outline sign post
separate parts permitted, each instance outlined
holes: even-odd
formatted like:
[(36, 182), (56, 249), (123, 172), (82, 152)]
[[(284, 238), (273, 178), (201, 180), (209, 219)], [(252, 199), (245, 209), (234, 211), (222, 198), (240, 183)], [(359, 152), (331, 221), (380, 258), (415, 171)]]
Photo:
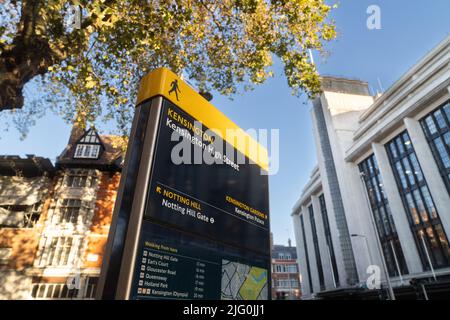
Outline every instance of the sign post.
[(167, 69), (160, 67), (142, 79), (123, 172), (117, 198), (97, 292), (97, 299), (228, 299), (247, 300), (270, 299), (270, 243), (268, 185), (268, 158), (266, 150), (176, 75)]

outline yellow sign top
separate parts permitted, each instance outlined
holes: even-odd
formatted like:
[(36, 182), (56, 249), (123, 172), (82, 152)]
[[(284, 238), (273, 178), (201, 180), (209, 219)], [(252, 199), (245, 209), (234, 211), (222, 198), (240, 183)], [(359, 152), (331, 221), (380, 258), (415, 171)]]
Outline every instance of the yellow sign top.
[[(145, 76), (141, 81), (137, 101), (137, 105), (155, 96), (162, 96), (170, 101), (182, 109), (218, 135), (251, 160), (265, 170), (268, 171), (268, 154), (267, 149), (262, 146), (254, 139), (228, 118), (173, 72), (166, 68), (158, 68)], [(233, 135), (227, 134), (227, 130), (233, 130)]]

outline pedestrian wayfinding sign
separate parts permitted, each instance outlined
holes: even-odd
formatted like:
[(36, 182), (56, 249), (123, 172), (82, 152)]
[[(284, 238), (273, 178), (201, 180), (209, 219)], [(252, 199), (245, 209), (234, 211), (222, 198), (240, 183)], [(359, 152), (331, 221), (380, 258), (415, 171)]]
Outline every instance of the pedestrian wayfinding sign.
[(105, 299), (223, 299), (254, 300), (270, 298), (270, 241), (268, 187), (268, 161), (267, 150), (223, 114), (174, 73), (164, 67), (150, 73), (142, 80), (122, 177), (117, 199), (100, 281), (98, 297)]

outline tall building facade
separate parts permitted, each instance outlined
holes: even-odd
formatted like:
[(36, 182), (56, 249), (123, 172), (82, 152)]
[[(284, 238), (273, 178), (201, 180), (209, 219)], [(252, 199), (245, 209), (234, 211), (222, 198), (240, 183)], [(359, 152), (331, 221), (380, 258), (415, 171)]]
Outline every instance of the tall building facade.
[(412, 291), (411, 283), (423, 283), (422, 290), (430, 295), (434, 292), (450, 292), (450, 251), (448, 241), (450, 233), (450, 38), (449, 36), (424, 57), (384, 93), (376, 96), (369, 94), (368, 84), (362, 81), (330, 77), (322, 77), (323, 92), (313, 103), (311, 114), (318, 162), (293, 209), (292, 216), (295, 229), (302, 281), (302, 293), (305, 298), (338, 296), (365, 290), (373, 270), (369, 266), (380, 266), (382, 287), (387, 285), (386, 273), (397, 295)]
[(287, 299), (290, 300), (299, 299), (301, 295), (299, 271), (298, 267), (296, 247), (291, 245), (291, 241), (289, 238), (288, 246), (282, 245), (273, 245), (271, 254), (272, 264), (271, 262), (272, 270), (272, 300), (283, 300)]
[(49, 159), (30, 155), (25, 158), (14, 156), (0, 156), (0, 299), (19, 299), (29, 297), (31, 292), (31, 277), (27, 272), (32, 268), (37, 251), (42, 226), (41, 222), (45, 220), (50, 204), (51, 191), (55, 172), (55, 168)]
[[(5, 170), (0, 170), (2, 184), (0, 188), (0, 199), (8, 197), (34, 206), (26, 210), (35, 212), (31, 224), (25, 219), (23, 223), (11, 223), (12, 212), (16, 207), (6, 206), (10, 202), (0, 202), (0, 230), (0, 271), (9, 275), (9, 281), (2, 279), (0, 286), (0, 298), (7, 299), (93, 299), (102, 263), (102, 258), (107, 238), (120, 177), (124, 142), (119, 136), (99, 135), (94, 128), (84, 130), (74, 125), (66, 148), (57, 159), (54, 167), (48, 159), (40, 159), (47, 166), (37, 169), (28, 169), (29, 173), (18, 177), (16, 164), (4, 161)], [(9, 181), (15, 181), (15, 189), (22, 190), (28, 194), (36, 194), (32, 200), (23, 200), (7, 188)], [(15, 159), (17, 163), (27, 161), (27, 167), (36, 166), (34, 157), (25, 160)], [(21, 291), (16, 289), (13, 282), (20, 282)]]

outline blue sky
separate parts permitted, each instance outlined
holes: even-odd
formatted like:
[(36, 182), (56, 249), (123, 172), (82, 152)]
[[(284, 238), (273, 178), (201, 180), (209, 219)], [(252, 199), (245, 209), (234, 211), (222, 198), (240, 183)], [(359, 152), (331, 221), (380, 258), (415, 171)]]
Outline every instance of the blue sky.
[[(378, 77), (385, 90), (423, 56), (450, 33), (450, 0), (415, 1), (407, 0), (342, 0), (338, 9), (331, 13), (337, 24), (339, 34), (338, 39), (328, 45), (329, 55), (325, 58), (315, 55), (315, 61), (321, 74), (342, 76), (366, 80), (375, 91), (378, 87)], [(295, 242), (290, 213), (316, 162), (316, 152), (313, 140), (309, 105), (304, 97), (293, 97), (282, 74), (281, 64), (276, 62), (276, 76), (254, 90), (234, 97), (233, 100), (215, 94), (212, 103), (243, 128), (280, 129), (280, 169), (278, 174), (270, 177), (270, 203), (271, 225), (274, 236), (275, 243), (285, 244), (290, 236)], [(66, 145), (71, 128), (57, 117), (50, 114), (37, 121), (36, 125), (31, 128), (27, 138), (22, 141), (18, 132), (12, 127), (8, 132), (0, 131), (0, 154), (20, 155), (31, 154), (48, 157), (54, 160)], [(381, 30), (369, 30), (366, 26), (366, 8), (373, 3), (381, 8)], [(5, 117), (0, 117), (0, 121), (4, 121)]]

